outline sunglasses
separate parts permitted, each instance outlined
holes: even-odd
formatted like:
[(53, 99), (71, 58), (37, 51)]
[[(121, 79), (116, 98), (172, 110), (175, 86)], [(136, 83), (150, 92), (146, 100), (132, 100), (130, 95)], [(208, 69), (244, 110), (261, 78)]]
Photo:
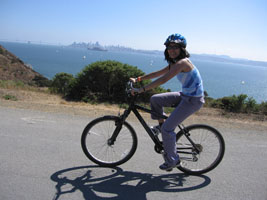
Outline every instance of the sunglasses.
[(176, 45), (174, 46), (167, 46), (167, 50), (176, 50), (180, 48), (180, 46)]

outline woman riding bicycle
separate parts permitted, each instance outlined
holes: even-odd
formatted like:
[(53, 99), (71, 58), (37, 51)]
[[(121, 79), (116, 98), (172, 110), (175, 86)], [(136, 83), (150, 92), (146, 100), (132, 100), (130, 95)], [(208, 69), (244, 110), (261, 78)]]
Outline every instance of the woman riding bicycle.
[(153, 95), (150, 100), (152, 111), (163, 115), (164, 113), (163, 107), (169, 107), (173, 105), (177, 105), (174, 111), (170, 115), (166, 121), (165, 121), (152, 114), (152, 119), (158, 120), (160, 129), (162, 133), (164, 152), (164, 158), (165, 162), (160, 166), (160, 169), (169, 171), (169, 170), (180, 165), (180, 160), (176, 150), (176, 135), (174, 131), (177, 126), (188, 117), (200, 109), (204, 103), (204, 92), (202, 80), (198, 70), (189, 59), (190, 55), (187, 51), (186, 48), (187, 43), (185, 37), (179, 34), (172, 34), (167, 39), (164, 44), (166, 47), (164, 54), (167, 61), (169, 65), (160, 70), (137, 78), (129, 78), (133, 82), (137, 82), (159, 77), (149, 84), (139, 89), (132, 90), (132, 96), (136, 93), (141, 93), (154, 88), (165, 83), (175, 76), (182, 84), (182, 92), (170, 92)]

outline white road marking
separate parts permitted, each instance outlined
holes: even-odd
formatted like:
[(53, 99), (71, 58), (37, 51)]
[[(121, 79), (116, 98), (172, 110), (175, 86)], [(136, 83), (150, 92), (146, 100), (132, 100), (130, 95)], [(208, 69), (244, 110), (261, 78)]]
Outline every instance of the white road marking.
[(53, 123), (57, 123), (54, 121), (45, 119), (45, 117), (41, 116), (39, 117), (24, 117), (20, 119), (24, 121), (25, 121), (30, 124), (34, 124), (38, 122), (44, 122)]

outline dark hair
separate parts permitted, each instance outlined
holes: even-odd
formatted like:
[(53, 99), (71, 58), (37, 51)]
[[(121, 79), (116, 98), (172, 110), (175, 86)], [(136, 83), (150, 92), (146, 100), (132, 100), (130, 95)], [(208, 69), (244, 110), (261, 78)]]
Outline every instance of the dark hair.
[(168, 52), (167, 47), (164, 52), (165, 58), (166, 61), (170, 64), (172, 64), (184, 58), (189, 58), (190, 56), (189, 52), (184, 48), (182, 47), (180, 47), (180, 53), (178, 57), (174, 59), (170, 58)]

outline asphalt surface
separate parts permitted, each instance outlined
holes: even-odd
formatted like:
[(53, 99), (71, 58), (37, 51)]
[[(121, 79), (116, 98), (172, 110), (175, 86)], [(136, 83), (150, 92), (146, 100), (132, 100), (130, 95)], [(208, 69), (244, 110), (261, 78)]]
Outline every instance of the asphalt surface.
[(188, 176), (176, 169), (169, 173), (158, 170), (158, 166), (162, 163), (162, 157), (154, 152), (152, 142), (143, 129), (137, 122), (130, 122), (136, 130), (138, 137), (138, 149), (130, 161), (114, 169), (102, 168), (97, 166), (86, 158), (82, 151), (80, 144), (80, 137), (84, 127), (92, 118), (81, 116), (2, 107), (0, 107), (0, 200), (36, 200), (63, 199), (67, 200), (94, 199), (113, 199), (142, 200), (146, 199), (161, 200), (177, 199), (188, 200), (196, 199), (201, 200), (215, 199), (220, 200), (267, 200), (267, 130), (257, 131), (227, 128), (220, 129), (225, 140), (226, 144), (225, 156), (221, 164), (214, 170), (201, 176)]

